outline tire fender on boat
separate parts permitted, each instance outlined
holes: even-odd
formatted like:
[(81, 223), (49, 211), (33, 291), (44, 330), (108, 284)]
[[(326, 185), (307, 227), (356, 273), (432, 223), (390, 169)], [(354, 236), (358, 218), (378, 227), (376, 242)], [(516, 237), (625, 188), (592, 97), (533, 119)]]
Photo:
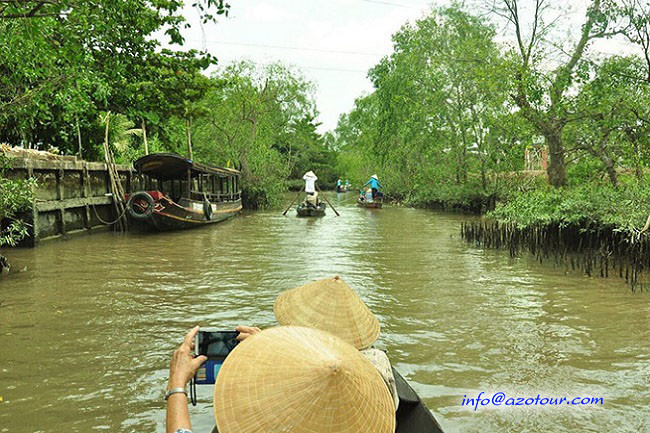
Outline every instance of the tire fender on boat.
[(212, 206), (210, 202), (207, 200), (206, 199), (203, 203), (203, 209), (206, 220), (211, 220), (213, 209), (212, 211)]
[[(130, 196), (127, 205), (127, 211), (130, 217), (136, 220), (146, 220), (150, 218), (153, 212), (155, 205), (154, 199), (149, 193), (142, 191), (134, 193)], [(144, 212), (139, 212), (135, 210), (134, 203), (136, 201), (142, 201), (143, 199), (146, 203), (146, 207)]]

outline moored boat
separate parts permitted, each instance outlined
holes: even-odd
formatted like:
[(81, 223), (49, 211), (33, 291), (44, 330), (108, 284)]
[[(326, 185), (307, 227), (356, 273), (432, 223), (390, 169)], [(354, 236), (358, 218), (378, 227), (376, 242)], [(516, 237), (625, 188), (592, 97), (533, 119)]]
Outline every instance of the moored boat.
[(357, 202), (358, 206), (366, 208), (382, 208), (383, 203), (383, 199), (377, 199), (370, 201), (368, 201), (360, 197), (357, 200)]
[(159, 153), (142, 157), (134, 162), (134, 168), (144, 177), (144, 189), (125, 196), (127, 213), (131, 222), (139, 229), (164, 231), (191, 228), (219, 222), (236, 215), (242, 209), (239, 171), (233, 169), (208, 166), (175, 154)]
[(302, 203), (299, 204), (296, 209), (297, 212), (297, 216), (304, 217), (321, 217), (325, 215), (326, 206), (325, 203), (321, 202), (316, 207)]
[[(394, 433), (443, 433), (443, 430), (429, 409), (424, 404), (418, 395), (398, 371), (393, 368), (394, 375), (399, 399), (399, 405), (396, 414), (397, 425)], [(216, 426), (212, 429), (212, 433), (219, 433)]]

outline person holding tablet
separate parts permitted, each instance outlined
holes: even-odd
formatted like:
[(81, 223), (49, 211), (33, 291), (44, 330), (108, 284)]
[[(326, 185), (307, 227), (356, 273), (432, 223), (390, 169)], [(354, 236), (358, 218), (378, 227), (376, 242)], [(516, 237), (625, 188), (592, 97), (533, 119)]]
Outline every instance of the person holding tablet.
[[(396, 425), (395, 409), (392, 397), (374, 366), (352, 345), (332, 334), (318, 329), (293, 326), (281, 326), (251, 333), (229, 354), (220, 370), (214, 390), (214, 414), (219, 433), (260, 433), (264, 432), (321, 433), (394, 433)], [(170, 388), (167, 393), (167, 433), (191, 433), (191, 425), (184, 386), (205, 359), (191, 356), (192, 342), (199, 328), (195, 327), (186, 336), (180, 347), (174, 353), (170, 367)]]

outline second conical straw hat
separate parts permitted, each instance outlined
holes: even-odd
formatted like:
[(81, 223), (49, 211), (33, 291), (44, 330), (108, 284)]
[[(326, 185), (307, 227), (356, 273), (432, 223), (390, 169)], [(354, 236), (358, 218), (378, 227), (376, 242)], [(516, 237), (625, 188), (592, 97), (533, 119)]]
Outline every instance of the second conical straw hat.
[(356, 292), (339, 277), (335, 277), (313, 282), (300, 287), (282, 292), (278, 297), (274, 305), (274, 313), (277, 321), (282, 325), (289, 325), (310, 327), (327, 331), (348, 342), (358, 349), (369, 347), (378, 337), (380, 328), (378, 320), (361, 299)]
[(214, 411), (219, 433), (393, 433), (395, 429), (395, 407), (387, 387), (375, 367), (355, 348), (333, 335), (313, 328), (283, 326), (265, 330), (246, 339), (234, 349), (226, 359), (218, 374), (214, 392)]

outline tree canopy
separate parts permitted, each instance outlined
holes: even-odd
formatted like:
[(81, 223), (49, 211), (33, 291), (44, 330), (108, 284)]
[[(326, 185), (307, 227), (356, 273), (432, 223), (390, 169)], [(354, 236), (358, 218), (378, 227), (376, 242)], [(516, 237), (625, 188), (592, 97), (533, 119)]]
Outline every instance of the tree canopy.
[[(591, 179), (605, 176), (614, 187), (620, 184), (619, 173), (632, 170), (639, 182), (648, 164), (647, 143), (650, 121), (648, 91), (650, 72), (650, 10), (645, 3), (634, 0), (611, 2), (592, 0), (585, 7), (581, 25), (577, 30), (561, 27), (572, 24), (558, 1), (540, 0), (525, 3), (517, 0), (495, 0), (479, 14), (460, 4), (433, 9), (429, 15), (400, 29), (393, 37), (393, 54), (382, 59), (369, 73), (375, 91), (358, 99), (352, 112), (342, 115), (333, 137), (334, 146), (339, 150), (339, 167), (358, 179), (380, 170), (393, 195), (417, 202), (454, 201), (466, 202), (474, 197), (504, 196), (512, 191), (513, 179), (529, 177), (523, 164), (530, 155), (548, 156), (547, 177), (551, 185), (561, 187), (586, 176)], [(591, 49), (595, 41), (607, 38), (634, 43), (640, 56), (599, 55)], [(531, 183), (522, 179), (519, 185)]]
[[(160, 43), (153, 34), (164, 31), (172, 44), (184, 42), (180, 31), (188, 25), (180, 11), (183, 2), (166, 0), (156, 1), (130, 0), (121, 1), (97, 0), (83, 1), (58, 0), (52, 1), (0, 2), (0, 140), (27, 146), (49, 145), (71, 153), (76, 149), (77, 136), (81, 134), (86, 148), (92, 143), (93, 127), (99, 111), (114, 111), (150, 120), (154, 126), (160, 126), (160, 119), (180, 110), (182, 105), (201, 98), (204, 87), (199, 77), (200, 71), (216, 61), (210, 54), (191, 51), (175, 51), (160, 49)], [(222, 1), (204, 0), (196, 2), (196, 7), (204, 20), (215, 20), (218, 15), (227, 13), (229, 6)], [(179, 85), (186, 91), (177, 92)]]

